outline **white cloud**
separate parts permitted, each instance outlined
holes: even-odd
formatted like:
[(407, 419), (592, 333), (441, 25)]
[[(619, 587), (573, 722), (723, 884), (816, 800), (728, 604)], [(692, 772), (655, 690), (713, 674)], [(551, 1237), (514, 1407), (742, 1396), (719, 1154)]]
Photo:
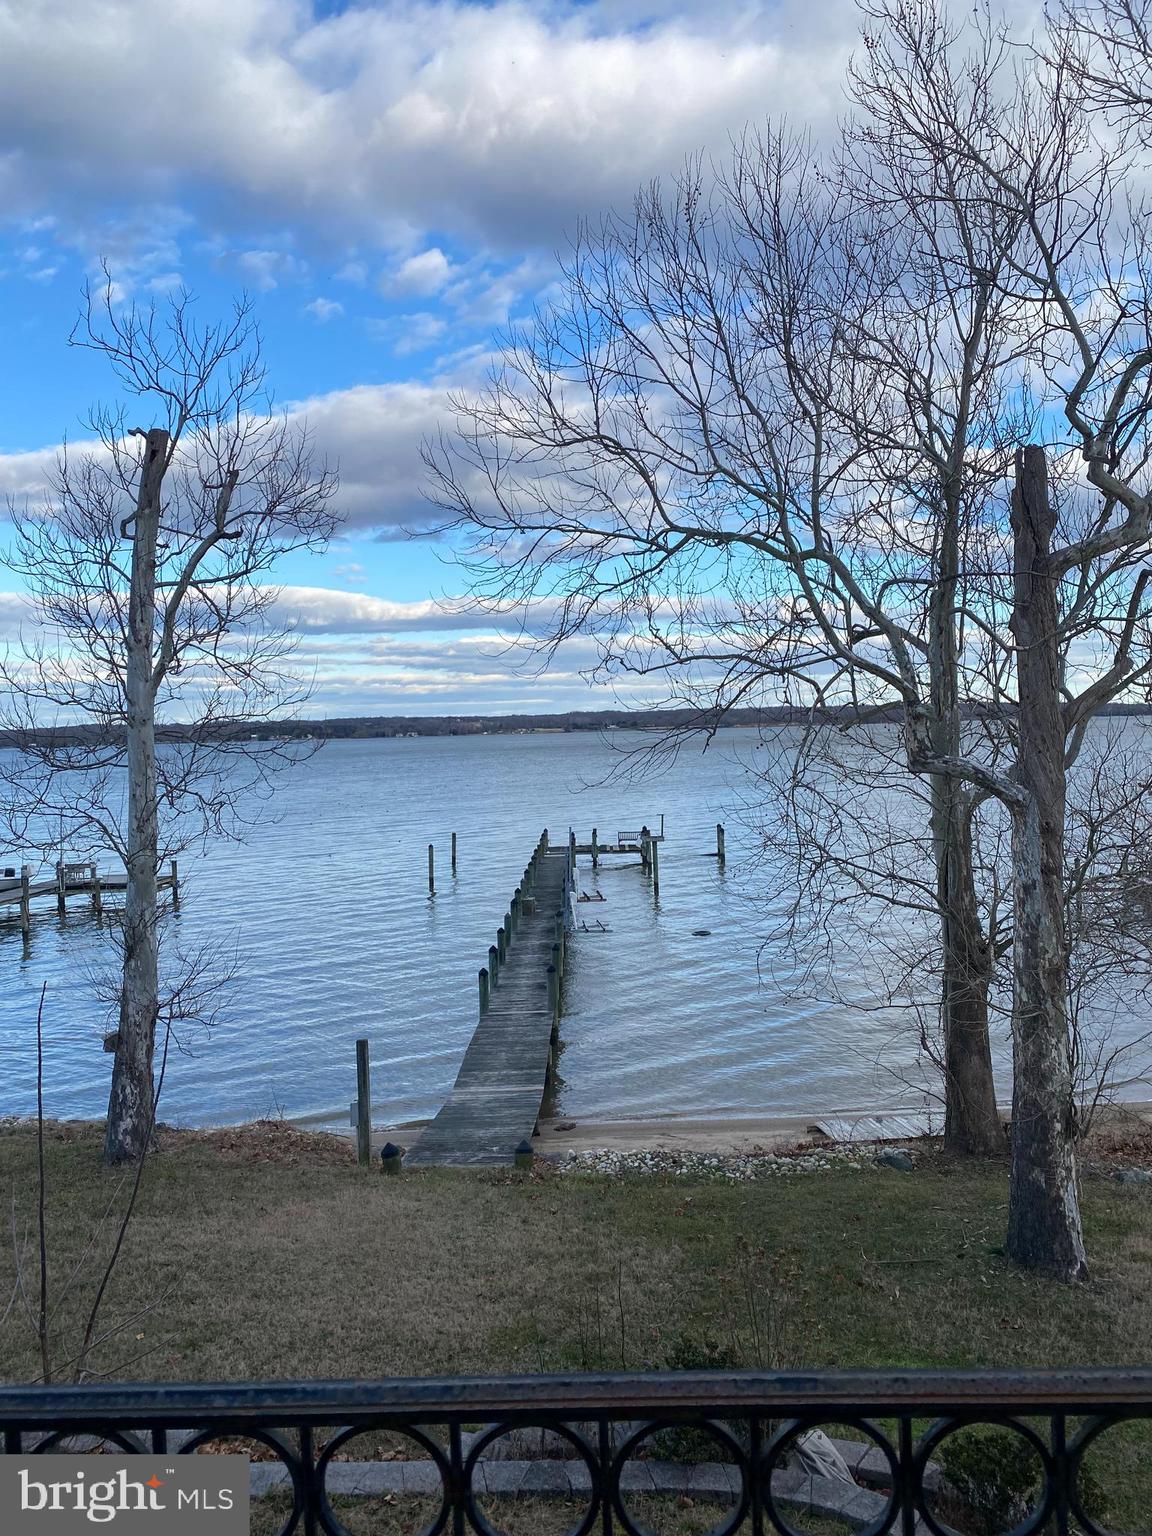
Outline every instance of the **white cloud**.
[(334, 318), (341, 316), (344, 312), (344, 306), (339, 302), (319, 296), (304, 306), (305, 312), (311, 314), (318, 323), (323, 324)]
[(383, 285), (386, 291), (397, 294), (427, 297), (435, 295), (445, 286), (452, 274), (452, 266), (445, 254), (436, 246), (405, 259), (396, 270), (386, 278)]
[[(423, 497), (426, 474), (420, 455), (422, 442), (450, 424), (446, 385), (401, 382), (389, 384), (355, 386), (287, 406), (289, 421), (308, 430), (317, 457), (339, 471), (340, 483), (337, 506), (349, 529), (394, 529), (433, 525), (441, 515)], [(19, 502), (42, 498), (60, 448), (55, 446), (0, 455), (0, 510), (9, 498)], [(70, 452), (80, 453), (93, 449), (90, 442), (71, 443)]]
[(416, 630), (442, 633), (458, 629), (486, 631), (491, 637), (495, 629), (495, 621), (491, 616), (470, 608), (462, 599), (429, 599), (412, 602), (396, 602), (362, 593), (325, 588), (292, 586), (278, 588), (277, 613), (299, 630), (316, 634), (394, 634)]
[(261, 291), (271, 291), (286, 281), (298, 281), (306, 275), (307, 268), (299, 259), (289, 253), (277, 250), (254, 249), (233, 253), (230, 259), (238, 269), (246, 283), (254, 286)]
[(105, 0), (98, 12), (49, 0), (0, 0), (0, 141), (10, 148), (0, 163), (0, 195), (16, 216), (102, 203), (110, 187), (142, 203), (207, 196), (217, 216), (307, 224), (339, 240), (364, 236), (408, 242), (419, 229), (456, 230), (506, 249), (529, 241), (550, 243), (579, 215), (631, 197), (638, 184), (704, 144), (722, 150), (729, 134), (769, 111), (829, 122), (840, 108), (843, 59), (855, 31), (855, 14), (845, 0), (812, 8), (793, 0), (761, 12), (725, 4), (691, 13), (646, 13), (639, 29), (627, 9), (605, 3), (570, 10), (505, 0), (489, 6), (420, 3), (349, 9), (319, 18), (304, 0), (198, 0), (158, 7), (153, 0)]

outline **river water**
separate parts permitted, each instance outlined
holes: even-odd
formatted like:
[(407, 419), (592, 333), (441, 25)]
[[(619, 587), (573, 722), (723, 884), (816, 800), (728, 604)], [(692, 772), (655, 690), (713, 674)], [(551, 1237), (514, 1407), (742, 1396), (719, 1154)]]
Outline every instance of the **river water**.
[[(817, 995), (762, 943), (787, 895), (787, 872), (755, 857), (757, 840), (747, 812), (768, 747), (752, 731), (726, 730), (705, 751), (688, 746), (674, 759), (629, 774), (626, 755), (641, 739), (624, 732), (335, 741), (284, 775), (243, 844), (221, 843), (182, 860), (182, 905), (171, 931), (185, 952), (210, 944), (235, 955), (236, 969), (213, 1027), (182, 1026), (165, 1075), (161, 1119), (187, 1125), (227, 1124), (277, 1114), (339, 1126), (355, 1093), (355, 1039), (371, 1041), (375, 1114), (389, 1124), (434, 1114), (449, 1089), (476, 1021), (476, 975), (541, 828), (562, 840), (572, 825), (582, 841), (664, 821), (659, 902), (635, 860), (605, 859), (596, 876), (581, 858), (581, 884), (607, 900), (580, 904), (579, 916), (608, 930), (574, 934), (566, 989), (559, 1110), (578, 1119), (790, 1114), (914, 1101), (916, 1038), (898, 1014), (872, 1010), (857, 948), (845, 957), (835, 1004)], [(108, 1015), (93, 994), (92, 975), (113, 954), (108, 932), (75, 897), (65, 920), (43, 899), (26, 950), (13, 914), (0, 918), (0, 1114), (27, 1114), (35, 1108), (35, 1012), (45, 981), (45, 1110), (56, 1117), (99, 1117), (105, 1109), (111, 1059), (101, 1048)], [(727, 865), (713, 858), (717, 820), (727, 825)], [(427, 843), (437, 850), (437, 894), (427, 892)], [(458, 873), (449, 871), (450, 832), (458, 833)], [(1149, 1024), (1142, 1018), (1124, 1021), (1134, 1035)]]

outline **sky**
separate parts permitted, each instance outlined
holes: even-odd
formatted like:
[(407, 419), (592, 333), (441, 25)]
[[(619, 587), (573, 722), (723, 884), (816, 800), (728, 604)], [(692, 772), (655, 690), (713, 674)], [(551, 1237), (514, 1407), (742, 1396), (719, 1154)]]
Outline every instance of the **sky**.
[[(339, 467), (342, 531), (327, 553), (288, 560), (274, 573), (316, 683), (308, 714), (497, 713), (647, 702), (643, 683), (609, 692), (584, 680), (595, 654), (591, 641), (567, 644), (544, 676), (523, 643), (495, 634), (488, 619), (461, 611), (462, 577), (444, 540), (401, 533), (428, 528), (435, 514), (422, 495), (421, 441), (450, 423), (447, 394), (478, 380), (503, 328), (546, 300), (577, 222), (628, 206), (636, 189), (702, 150), (722, 157), (733, 135), (769, 116), (826, 128), (845, 109), (841, 83), (857, 30), (853, 6), (838, 0), (731, 3), (345, 3), (321, 0), (0, 0), (0, 495), (35, 491), (63, 441), (83, 442), (87, 412), (114, 389), (99, 359), (66, 344), (88, 281), (106, 264), (123, 302), (147, 303), (187, 287), (206, 316), (223, 315), (239, 293), (251, 296), (276, 401), (310, 428), (319, 451)], [(21, 608), (16, 578), (0, 572), (0, 628), (12, 633)]]

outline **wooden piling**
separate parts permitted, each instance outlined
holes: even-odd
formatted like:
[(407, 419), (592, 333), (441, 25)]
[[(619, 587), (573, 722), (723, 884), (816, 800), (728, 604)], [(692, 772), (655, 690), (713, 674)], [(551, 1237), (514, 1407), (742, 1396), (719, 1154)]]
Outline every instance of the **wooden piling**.
[(651, 863), (652, 885), (654, 900), (659, 900), (660, 885), (659, 868), (659, 849), (660, 845), (658, 840), (652, 839), (650, 845)]
[(559, 1010), (559, 974), (555, 964), (550, 964), (547, 969), (548, 1006), (553, 1019), (557, 1017)]
[(97, 916), (102, 915), (102, 893), (96, 864), (94, 863), (89, 866), (91, 881), (91, 903), (93, 913)]
[(454, 876), (457, 872), (457, 834), (454, 830), (451, 834), (451, 872)]
[(643, 829), (641, 835), (640, 843), (642, 868), (646, 871), (650, 868), (651, 858), (651, 837), (647, 830)]
[(482, 966), (478, 972), (479, 1008), (479, 1012), (482, 1016), (488, 1011), (490, 996), (490, 979), (488, 970)]
[(20, 920), (22, 932), (26, 938), (30, 933), (30, 866), (22, 865), (21, 871)]
[(722, 823), (716, 823), (716, 856), (721, 867), (725, 862), (725, 829)]
[(507, 924), (508, 920), (506, 914), (505, 924), (498, 929), (497, 934), (497, 942), (500, 968), (502, 969), (507, 959), (508, 947), (508, 933)]
[(434, 845), (429, 842), (427, 851), (428, 873), (428, 887), (430, 896), (435, 895)]
[(179, 881), (178, 870), (178, 864), (176, 859), (170, 860), (170, 868), (172, 899), (172, 905), (174, 910), (178, 910), (180, 905)]
[(65, 866), (63, 861), (58, 861), (56, 865), (56, 888), (57, 910), (60, 917), (66, 916), (66, 889)]
[(490, 990), (496, 986), (499, 979), (500, 957), (499, 950), (496, 945), (490, 945), (488, 951), (488, 969)]
[(369, 1044), (367, 1039), (357, 1039), (356, 1045), (357, 1087), (357, 1138), (358, 1160), (361, 1165), (368, 1165), (371, 1157), (371, 1101), (369, 1055)]

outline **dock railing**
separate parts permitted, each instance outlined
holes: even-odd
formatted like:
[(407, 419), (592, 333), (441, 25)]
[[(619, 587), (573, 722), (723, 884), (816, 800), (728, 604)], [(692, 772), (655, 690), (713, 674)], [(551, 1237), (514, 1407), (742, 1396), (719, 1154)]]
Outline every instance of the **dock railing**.
[[(803, 1531), (824, 1478), (797, 1476), (793, 1459), (799, 1437), (818, 1427), (850, 1426), (856, 1438), (857, 1505), (846, 1504), (845, 1524), (874, 1536), (948, 1536), (949, 1528), (935, 1509), (939, 1450), (950, 1433), (974, 1424), (995, 1424), (1021, 1437), (1035, 1454), (1038, 1475), (1031, 1510), (1012, 1536), (1110, 1536), (1082, 1502), (1081, 1467), (1094, 1446), (1115, 1430), (1127, 1435), (1134, 1467), (1141, 1464), (1132, 1422), (1152, 1416), (1152, 1369), (1042, 1371), (836, 1371), (789, 1374), (685, 1372), (681, 1373), (255, 1383), (27, 1386), (0, 1389), (0, 1424), (8, 1454), (105, 1448), (122, 1453), (191, 1454), (214, 1442), (246, 1437), (262, 1447), (261, 1487), (283, 1489), (290, 1501), (280, 1535), (344, 1532), (332, 1497), (369, 1490), (370, 1430), (404, 1435), (411, 1449), (399, 1463), (370, 1463), (376, 1482), (431, 1497), (438, 1507), (425, 1532), (492, 1532), (490, 1499), (500, 1463), (484, 1458), (497, 1439), (518, 1428), (551, 1429), (565, 1455), (522, 1465), (506, 1490), (579, 1499), (583, 1510), (572, 1530), (645, 1536), (646, 1527), (630, 1504), (637, 1491), (658, 1488), (653, 1438), (679, 1431), (680, 1444), (716, 1446), (703, 1454), (723, 1502), (716, 1536)], [(690, 1488), (695, 1468), (677, 1459), (671, 1487)], [(365, 1461), (357, 1461), (357, 1437), (362, 1435)]]

